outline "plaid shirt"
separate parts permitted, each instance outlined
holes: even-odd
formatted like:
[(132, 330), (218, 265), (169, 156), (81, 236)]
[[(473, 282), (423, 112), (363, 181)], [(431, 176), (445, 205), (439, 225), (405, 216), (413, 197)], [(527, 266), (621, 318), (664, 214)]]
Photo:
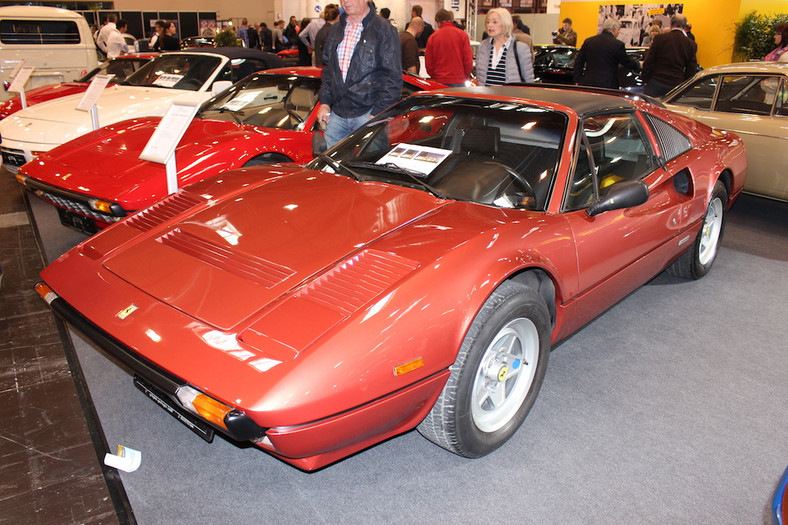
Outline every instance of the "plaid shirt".
[(344, 37), (337, 49), (337, 55), (343, 80), (346, 80), (347, 73), (355, 47), (359, 41), (363, 28), (363, 23), (361, 22), (355, 24), (348, 20), (344, 32)]

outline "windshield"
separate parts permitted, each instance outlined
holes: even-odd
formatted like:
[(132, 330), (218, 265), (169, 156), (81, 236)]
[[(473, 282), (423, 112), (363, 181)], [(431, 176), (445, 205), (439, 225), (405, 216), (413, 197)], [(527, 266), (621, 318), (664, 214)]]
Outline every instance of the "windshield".
[(89, 82), (97, 75), (113, 75), (112, 82), (120, 82), (150, 60), (146, 58), (135, 58), (123, 57), (106, 61), (78, 80), (80, 82)]
[(357, 178), (364, 180), (377, 180), (418, 188), (446, 198), (469, 201), (506, 208), (544, 209), (553, 185), (568, 120), (563, 113), (534, 106), (490, 100), (421, 95), (401, 102), (349, 136), (327, 152), (328, 159), (317, 158), (308, 165), (312, 168), (334, 172), (339, 167), (351, 169)]
[(148, 63), (126, 78), (123, 85), (148, 86), (197, 91), (212, 77), (221, 63), (221, 59), (217, 56), (206, 54), (202, 55), (194, 54), (167, 54), (160, 56)]
[(206, 103), (199, 112), (198, 117), (237, 122), (241, 124), (290, 130), (303, 130), (309, 117), (318, 101), (318, 91), (320, 87), (320, 78), (278, 74), (254, 74)]

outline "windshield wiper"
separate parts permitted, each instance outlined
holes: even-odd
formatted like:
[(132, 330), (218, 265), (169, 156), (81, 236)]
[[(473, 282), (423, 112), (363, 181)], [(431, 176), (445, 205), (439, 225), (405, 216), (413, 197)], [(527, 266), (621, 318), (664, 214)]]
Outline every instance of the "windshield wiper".
[(321, 152), (317, 154), (318, 158), (323, 161), (327, 164), (337, 173), (343, 172), (358, 181), (364, 181), (364, 178), (357, 172), (346, 166), (339, 161), (332, 158), (326, 154)]
[(349, 165), (355, 167), (362, 167), (366, 169), (370, 169), (405, 175), (432, 194), (441, 199), (447, 199), (445, 195), (422, 179), (423, 174), (415, 170), (412, 170), (401, 167), (393, 163), (378, 164), (370, 162), (364, 162), (357, 161), (349, 163)]
[(201, 116), (207, 112), (230, 113), (238, 124), (243, 124), (242, 119), (238, 117), (238, 115), (245, 116), (244, 112), (241, 110), (235, 110), (224, 107), (217, 108), (209, 108), (201, 111)]

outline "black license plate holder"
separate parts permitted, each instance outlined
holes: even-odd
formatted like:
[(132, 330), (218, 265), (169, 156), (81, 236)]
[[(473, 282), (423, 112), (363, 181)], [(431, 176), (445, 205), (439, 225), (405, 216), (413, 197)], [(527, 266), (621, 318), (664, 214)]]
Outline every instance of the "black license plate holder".
[(165, 394), (143, 379), (138, 376), (134, 376), (134, 385), (153, 401), (175, 418), (207, 442), (211, 443), (214, 437), (215, 431), (211, 426), (197, 418), (170, 400), (169, 396)]
[(64, 225), (90, 235), (97, 233), (99, 229), (93, 220), (68, 210), (58, 207), (57, 208), (60, 220), (60, 222)]

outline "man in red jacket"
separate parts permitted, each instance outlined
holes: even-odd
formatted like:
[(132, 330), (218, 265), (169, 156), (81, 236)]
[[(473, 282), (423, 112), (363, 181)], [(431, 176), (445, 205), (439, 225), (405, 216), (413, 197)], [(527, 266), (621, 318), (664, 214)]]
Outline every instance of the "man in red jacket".
[(438, 28), (428, 39), (425, 54), (425, 64), (427, 72), (433, 80), (451, 86), (464, 86), (466, 81), (470, 78), (473, 60), (473, 53), (471, 48), (468, 34), (456, 27), (453, 23), (453, 14), (445, 9), (440, 9), (435, 16), (435, 21)]

